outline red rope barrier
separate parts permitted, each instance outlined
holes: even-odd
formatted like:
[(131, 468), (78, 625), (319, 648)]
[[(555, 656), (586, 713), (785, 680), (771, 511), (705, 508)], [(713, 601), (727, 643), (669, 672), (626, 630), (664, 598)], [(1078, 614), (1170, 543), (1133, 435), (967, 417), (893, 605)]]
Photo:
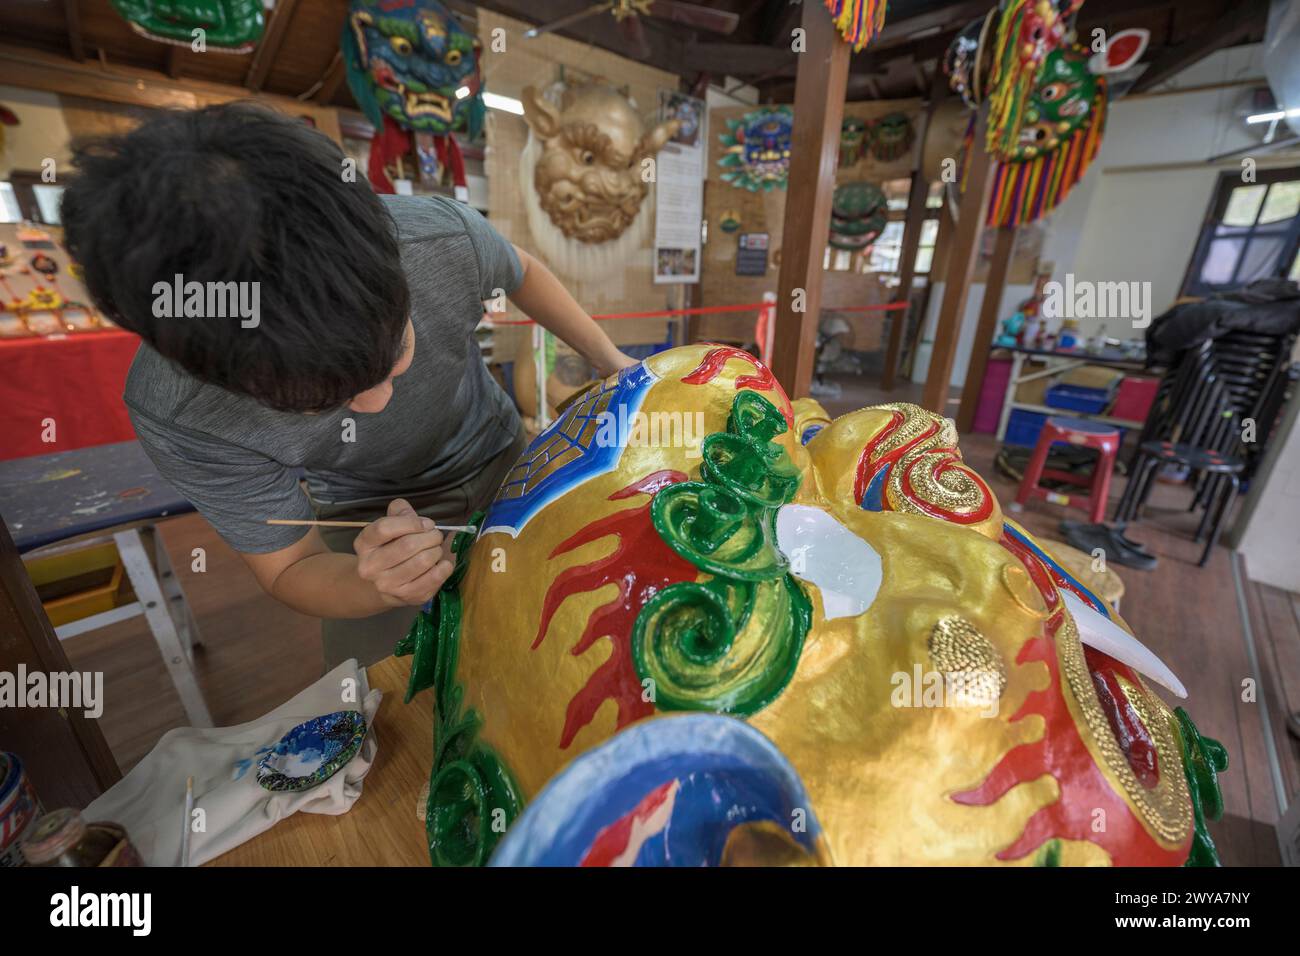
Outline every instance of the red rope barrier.
[[(755, 312), (765, 308), (774, 307), (775, 303), (763, 302), (745, 304), (619, 313), (592, 314), (592, 318), (597, 321), (620, 320), (735, 312)], [(860, 312), (901, 310), (907, 308), (907, 303), (900, 302), (884, 304), (848, 307), (824, 308), (826, 312)], [(496, 319), (489, 316), (489, 320), (493, 325), (504, 326), (519, 326), (536, 324), (533, 319)]]

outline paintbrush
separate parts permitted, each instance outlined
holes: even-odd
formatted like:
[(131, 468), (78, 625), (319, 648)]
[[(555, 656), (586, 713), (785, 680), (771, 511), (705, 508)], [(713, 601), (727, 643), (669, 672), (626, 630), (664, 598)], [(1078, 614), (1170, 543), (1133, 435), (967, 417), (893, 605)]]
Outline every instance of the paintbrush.
[(194, 805), (193, 784), (193, 776), (188, 776), (187, 781), (185, 805), (180, 858), (180, 865), (185, 868), (190, 866), (190, 854), (192, 826), (191, 825)]
[[(362, 521), (306, 520), (278, 519), (266, 519), (265, 523), (269, 525), (286, 526), (306, 526), (352, 528), (363, 528), (374, 522)], [(436, 525), (434, 530), (473, 533), (478, 530), (476, 526), (468, 525), (455, 526), (449, 525)]]

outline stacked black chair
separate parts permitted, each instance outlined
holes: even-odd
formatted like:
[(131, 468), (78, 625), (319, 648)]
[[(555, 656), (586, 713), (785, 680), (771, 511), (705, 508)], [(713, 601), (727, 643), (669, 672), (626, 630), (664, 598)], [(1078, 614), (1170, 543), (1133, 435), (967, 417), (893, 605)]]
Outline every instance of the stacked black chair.
[(1182, 351), (1163, 377), (1129, 469), (1129, 482), (1114, 517), (1119, 529), (1137, 517), (1150, 494), (1157, 470), (1165, 465), (1182, 466), (1191, 473), (1193, 493), (1190, 509), (1204, 508), (1195, 540), (1207, 542), (1199, 563), (1204, 567), (1219, 537), (1222, 523), (1243, 481), (1250, 479), (1258, 465), (1292, 383), (1291, 356), (1296, 337), (1233, 332)]

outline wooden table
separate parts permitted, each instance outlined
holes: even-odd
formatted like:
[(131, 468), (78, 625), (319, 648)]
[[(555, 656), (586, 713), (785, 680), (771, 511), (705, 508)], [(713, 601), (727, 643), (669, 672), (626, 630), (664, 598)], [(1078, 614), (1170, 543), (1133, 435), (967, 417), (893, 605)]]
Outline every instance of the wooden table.
[(378, 754), (364, 782), (362, 795), (347, 813), (335, 816), (299, 812), (277, 823), (269, 830), (207, 864), (213, 866), (426, 866), (430, 865), (423, 821), (417, 815), (421, 793), (428, 780), (433, 756), (433, 691), (419, 693), (408, 705), (403, 703), (411, 659), (390, 657), (366, 669), (370, 686), (385, 693), (372, 728), (378, 736)]

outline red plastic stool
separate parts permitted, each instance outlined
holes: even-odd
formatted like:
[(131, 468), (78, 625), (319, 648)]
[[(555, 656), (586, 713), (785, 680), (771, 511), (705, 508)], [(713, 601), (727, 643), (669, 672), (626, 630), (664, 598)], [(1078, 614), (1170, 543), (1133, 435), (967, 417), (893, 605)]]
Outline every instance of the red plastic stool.
[[(1089, 510), (1092, 523), (1101, 523), (1104, 519), (1110, 483), (1120, 443), (1120, 432), (1112, 426), (1090, 421), (1061, 417), (1050, 417), (1046, 421), (1025, 472), (1016, 499), (1017, 511), (1032, 498), (1042, 498), (1052, 503)], [(1097, 449), (1099, 457), (1091, 479), (1045, 467), (1050, 448), (1056, 441)], [(1044, 476), (1067, 484), (1089, 488), (1088, 494), (1066, 494), (1039, 487), (1039, 482)]]

